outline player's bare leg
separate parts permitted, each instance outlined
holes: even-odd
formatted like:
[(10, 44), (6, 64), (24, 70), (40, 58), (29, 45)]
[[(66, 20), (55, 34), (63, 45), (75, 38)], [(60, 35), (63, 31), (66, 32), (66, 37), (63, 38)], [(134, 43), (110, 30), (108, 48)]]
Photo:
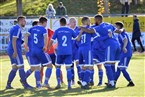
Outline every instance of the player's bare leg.
[(77, 82), (81, 81), (81, 66), (79, 66), (79, 61), (77, 61), (79, 60), (75, 61), (74, 65), (75, 64), (77, 68), (77, 72), (79, 81)]
[(43, 82), (43, 78), (44, 72), (43, 74), (44, 67), (41, 67), (40, 74), (40, 78), (41, 84)]
[(60, 76), (61, 84), (64, 84), (63, 77), (62, 70), (60, 70)]

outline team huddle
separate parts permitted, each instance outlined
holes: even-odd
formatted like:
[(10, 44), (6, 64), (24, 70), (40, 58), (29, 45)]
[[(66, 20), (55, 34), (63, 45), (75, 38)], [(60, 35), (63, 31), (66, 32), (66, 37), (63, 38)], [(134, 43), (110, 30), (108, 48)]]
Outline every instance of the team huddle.
[[(60, 21), (60, 27), (53, 32), (51, 29), (46, 30), (45, 28), (47, 25), (47, 17), (40, 17), (38, 22), (36, 21), (33, 22), (32, 26), (25, 35), (23, 42), (21, 30), (26, 25), (26, 21), (24, 16), (20, 16), (16, 19), (18, 23), (11, 28), (10, 33), (10, 39), (7, 51), (12, 65), (12, 69), (9, 74), (6, 89), (12, 89), (11, 84), (16, 74), (19, 69), (20, 81), (25, 89), (30, 89), (34, 88), (27, 83), (27, 79), (33, 71), (34, 72), (36, 81), (36, 88), (40, 89), (41, 87), (51, 88), (49, 85), (49, 81), (52, 71), (53, 64), (56, 70), (57, 85), (54, 89), (58, 89), (62, 87), (63, 80), (62, 75), (61, 67), (63, 64), (66, 66), (67, 80), (68, 89), (71, 89), (71, 86), (75, 83), (74, 76), (74, 64), (77, 68), (78, 79), (78, 83), (82, 89), (88, 89), (94, 85), (94, 66), (97, 66), (98, 70), (99, 81), (97, 85), (100, 86), (102, 85), (103, 77), (103, 71), (102, 66), (104, 65), (108, 82), (105, 83), (107, 88), (115, 88), (116, 84), (121, 72), (128, 82), (128, 86), (133, 86), (135, 85), (130, 77), (129, 73), (127, 72), (127, 68), (129, 64), (132, 54), (131, 42), (123, 26), (123, 23), (119, 21), (114, 24), (113, 25), (109, 23), (103, 22), (103, 15), (94, 15), (94, 25), (91, 25), (89, 17), (86, 16), (81, 18), (82, 26), (77, 27), (75, 22), (77, 22), (75, 18), (70, 18), (67, 26), (67, 21), (64, 17), (60, 18), (59, 23)], [(25, 72), (24, 69), (24, 64), (22, 54), (22, 50), (21, 45), (24, 44), (27, 59), (30, 66), (30, 69)], [(44, 82), (42, 81), (43, 77), (43, 68), (47, 67), (46, 68)], [(118, 61), (117, 70), (115, 69), (115, 65)]]

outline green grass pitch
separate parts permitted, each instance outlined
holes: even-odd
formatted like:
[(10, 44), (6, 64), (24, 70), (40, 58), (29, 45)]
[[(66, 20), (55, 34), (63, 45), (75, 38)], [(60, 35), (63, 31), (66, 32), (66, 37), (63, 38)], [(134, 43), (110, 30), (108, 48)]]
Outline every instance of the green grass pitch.
[[(144, 88), (145, 82), (145, 55), (143, 54), (134, 54), (129, 65), (128, 72), (129, 70), (130, 75), (133, 80), (135, 84), (135, 87), (126, 87), (126, 86), (128, 83), (122, 75), (122, 73), (120, 77), (121, 78), (119, 78), (115, 89), (106, 89), (104, 83), (103, 85), (99, 87), (97, 86), (98, 80), (98, 76), (97, 71), (98, 73), (96, 66), (95, 67), (95, 73), (94, 78), (95, 82), (95, 86), (88, 90), (83, 90), (77, 85), (77, 81), (76, 68), (75, 69), (75, 85), (72, 86), (72, 90), (67, 90), (67, 86), (64, 85), (61, 89), (57, 90), (49, 90), (45, 88), (43, 88), (40, 90), (39, 91), (35, 89), (31, 90), (27, 90), (23, 89), (23, 88), (19, 81), (20, 79), (18, 73), (17, 74), (13, 82), (12, 81), (12, 86), (16, 89), (9, 90), (5, 90), (5, 88), (9, 72), (10, 72), (11, 68), (10, 62), (8, 56), (0, 56), (0, 97), (27, 97), (27, 96), (31, 97), (35, 97), (39, 96), (41, 97), (48, 96), (46, 97), (57, 96), (61, 96), (59, 97), (66, 96), (71, 96), (78, 97), (76, 96), (89, 97), (93, 96), (96, 97), (110, 97), (114, 96), (117, 97), (117, 96), (121, 97), (130, 96), (141, 97), (145, 97), (145, 92)], [(49, 83), (52, 88), (54, 88), (56, 85), (55, 67), (53, 70)], [(32, 74), (28, 79), (28, 83), (33, 86), (35, 86), (35, 81), (34, 74)], [(64, 66), (62, 67), (63, 75), (63, 76), (65, 84), (67, 84), (66, 77), (66, 71)], [(29, 69), (29, 66), (27, 62), (24, 55), (25, 71)], [(103, 66), (104, 74), (103, 79), (103, 83), (106, 82), (107, 82), (105, 71)]]

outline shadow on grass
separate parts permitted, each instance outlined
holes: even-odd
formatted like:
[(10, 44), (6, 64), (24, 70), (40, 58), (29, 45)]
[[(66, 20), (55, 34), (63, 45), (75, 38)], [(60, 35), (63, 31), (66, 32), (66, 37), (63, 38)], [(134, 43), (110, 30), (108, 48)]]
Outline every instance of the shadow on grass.
[(145, 54), (141, 54), (143, 55), (133, 55), (131, 59), (135, 60), (144, 59), (145, 59)]
[(18, 96), (27, 96), (31, 97), (42, 96), (60, 96), (58, 97), (65, 96), (73, 96), (82, 95), (95, 93), (100, 92), (106, 92), (113, 91), (117, 89), (119, 88), (117, 88), (113, 89), (104, 87), (94, 87), (91, 89), (86, 90), (82, 89), (79, 87), (75, 87), (70, 90), (65, 89), (67, 88), (63, 88), (56, 90), (55, 89), (51, 90), (46, 89), (38, 90), (34, 89), (30, 90), (23, 89), (17, 88), (19, 89), (4, 90), (0, 91), (1, 97), (6, 97), (15, 96), (13, 97)]

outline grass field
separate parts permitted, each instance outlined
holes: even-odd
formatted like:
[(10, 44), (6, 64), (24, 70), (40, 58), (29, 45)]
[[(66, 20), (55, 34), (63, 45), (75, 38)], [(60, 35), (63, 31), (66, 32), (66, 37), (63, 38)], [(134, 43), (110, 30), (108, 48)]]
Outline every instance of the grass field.
[[(102, 96), (102, 97), (123, 96), (121, 97), (128, 96), (145, 97), (145, 85), (145, 55), (143, 54), (134, 54), (131, 60), (128, 70), (136, 86), (134, 87), (126, 87), (126, 86), (128, 83), (122, 75), (122, 73), (117, 83), (117, 85), (115, 89), (109, 89), (105, 88), (105, 85), (98, 87), (96, 85), (98, 82), (98, 78), (96, 65), (95, 68), (95, 86), (88, 90), (82, 90), (76, 83), (72, 88), (74, 89), (70, 90), (67, 90), (67, 87), (65, 86), (58, 90), (49, 90), (45, 88), (39, 91), (34, 89), (32, 90), (24, 90), (20, 83), (19, 80), (20, 79), (18, 73), (13, 82), (12, 85), (15, 89), (9, 90), (4, 90), (5, 88), (9, 72), (11, 68), (9, 58), (6, 56), (0, 56), (0, 96), (3, 97), (22, 97), (33, 96), (31, 97), (41, 96), (39, 97), (46, 96), (48, 97), (53, 96), (61, 96), (59, 97), (66, 96), (73, 96), (92, 97), (90, 96), (98, 97)], [(56, 86), (55, 69), (53, 67), (53, 71), (49, 82), (52, 88)], [(34, 74), (33, 74), (28, 78), (28, 83), (29, 81), (30, 85), (35, 86), (35, 81)], [(67, 83), (66, 78), (66, 74), (64, 66), (62, 68), (65, 83)], [(25, 70), (29, 70), (29, 66), (26, 59), (25, 60)], [(104, 72), (104, 77), (103, 82), (105, 82), (107, 81), (105, 73)], [(77, 75), (76, 77), (75, 76), (77, 82)], [(75, 70), (76, 72), (76, 69)]]

